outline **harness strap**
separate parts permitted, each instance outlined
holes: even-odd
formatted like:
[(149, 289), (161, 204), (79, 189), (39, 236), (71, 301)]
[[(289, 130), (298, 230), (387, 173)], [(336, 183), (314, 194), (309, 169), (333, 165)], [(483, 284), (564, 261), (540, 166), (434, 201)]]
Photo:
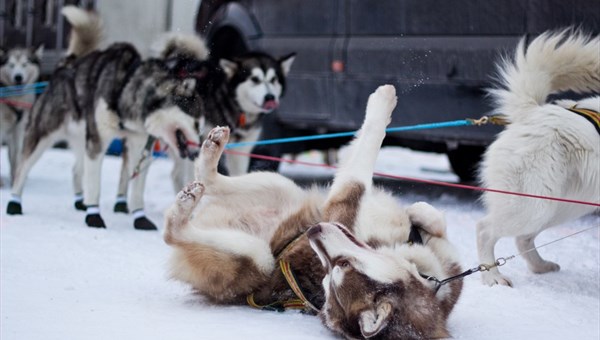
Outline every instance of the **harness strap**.
[(590, 109), (578, 108), (577, 109), (575, 104), (574, 106), (568, 109), (566, 109), (584, 118), (590, 122), (595, 128), (599, 135), (600, 133), (600, 113)]
[(318, 313), (320, 310), (313, 305), (305, 296), (297, 282), (292, 270), (290, 263), (282, 259), (279, 262), (280, 268), (288, 284), (292, 290), (302, 303), (303, 309), (309, 309)]

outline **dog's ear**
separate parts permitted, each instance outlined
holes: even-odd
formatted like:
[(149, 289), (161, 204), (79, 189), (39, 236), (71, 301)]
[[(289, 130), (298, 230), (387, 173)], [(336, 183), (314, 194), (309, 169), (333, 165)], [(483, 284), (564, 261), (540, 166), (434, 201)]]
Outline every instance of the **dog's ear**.
[(388, 301), (381, 301), (374, 310), (367, 310), (360, 313), (359, 324), (363, 337), (367, 339), (377, 335), (387, 326), (391, 315), (392, 309), (392, 304)]
[(287, 76), (295, 59), (296, 53), (292, 53), (287, 55), (280, 58), (279, 58), (278, 62), (282, 70), (283, 74)]
[(40, 62), (43, 56), (44, 52), (44, 46), (45, 45), (41, 44), (36, 47), (32, 47), (31, 50), (31, 55), (35, 57), (37, 60), (37, 62)]
[(231, 79), (237, 71), (239, 66), (236, 62), (226, 59), (223, 58), (219, 60), (219, 64), (221, 68), (225, 73), (226, 74), (228, 79)]
[(6, 53), (6, 49), (2, 46), (0, 46), (0, 63), (3, 64), (6, 62), (7, 58)]

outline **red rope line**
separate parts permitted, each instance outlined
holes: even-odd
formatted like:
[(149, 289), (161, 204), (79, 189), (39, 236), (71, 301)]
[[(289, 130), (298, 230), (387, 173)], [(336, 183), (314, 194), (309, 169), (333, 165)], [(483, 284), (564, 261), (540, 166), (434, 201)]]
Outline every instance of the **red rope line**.
[(27, 102), (23, 102), (9, 99), (4, 99), (0, 98), (0, 103), (2, 103), (10, 105), (17, 107), (20, 107), (25, 109), (29, 109), (34, 105), (32, 104)]
[[(394, 175), (378, 172), (374, 172), (374, 175), (387, 178), (403, 180), (428, 184), (433, 185), (443, 186), (476, 191), (484, 191), (512, 195), (533, 198), (557, 201), (562, 202), (579, 204), (600, 207), (600, 203), (591, 202), (547, 196), (515, 192), (467, 185), (450, 183), (432, 180), (428, 180), (402, 176)], [(224, 153), (242, 156), (246, 156), (259, 159), (282, 162), (317, 167), (336, 169), (337, 167), (325, 164), (293, 160), (287, 160), (282, 158), (256, 154), (239, 152), (229, 149), (224, 151)]]

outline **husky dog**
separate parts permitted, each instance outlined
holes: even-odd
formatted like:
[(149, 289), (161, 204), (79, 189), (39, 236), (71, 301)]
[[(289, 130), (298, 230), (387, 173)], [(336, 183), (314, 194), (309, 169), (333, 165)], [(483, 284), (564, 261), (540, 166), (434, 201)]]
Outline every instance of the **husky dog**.
[[(284, 94), (286, 87), (286, 79), (295, 58), (295, 52), (277, 59), (267, 54), (258, 52), (251, 52), (232, 60), (222, 59), (218, 62), (229, 79), (228, 86), (230, 91), (241, 109), (240, 117), (238, 121), (237, 128), (230, 137), (230, 141), (234, 143), (254, 142), (259, 139), (262, 128), (262, 119), (264, 115), (273, 112), (279, 105), (280, 97)], [(226, 163), (229, 174), (234, 176), (244, 174), (248, 171), (250, 160), (247, 156), (229, 154), (226, 158)], [(247, 153), (251, 152), (253, 145), (238, 147), (238, 152)]]
[[(147, 160), (141, 161), (143, 149), (150, 135), (161, 139), (179, 152), (180, 157), (195, 158), (199, 151), (198, 117), (194, 114), (198, 110), (193, 106), (198, 102), (195, 88), (196, 80), (191, 77), (179, 77), (173, 62), (156, 59), (143, 60), (132, 45), (124, 43), (115, 43), (103, 51), (95, 50), (101, 35), (101, 24), (98, 14), (67, 5), (62, 12), (72, 26), (68, 55), (52, 76), (47, 89), (34, 104), (29, 122), (26, 127), (23, 156), (16, 173), (12, 194), (7, 210), (8, 214), (22, 214), (20, 199), (27, 175), (42, 153), (57, 140), (66, 139), (75, 153), (76, 160), (73, 172), (73, 182), (76, 195), (83, 193), (83, 202), (75, 201), (87, 209), (86, 224), (91, 227), (105, 227), (99, 208), (101, 166), (104, 154), (113, 138), (126, 138), (130, 157), (130, 174), (138, 164), (144, 170)], [(143, 215), (143, 195), (146, 171), (142, 171), (131, 182), (132, 190), (128, 203), (133, 212), (135, 229), (155, 230), (156, 226)]]
[[(372, 186), (374, 164), (396, 103), (395, 88), (388, 85), (379, 88), (370, 96), (363, 125), (329, 190), (315, 188), (304, 190), (277, 173), (257, 172), (235, 177), (222, 176), (215, 169), (230, 135), (228, 127), (216, 127), (208, 134), (196, 163), (196, 180), (183, 189), (166, 215), (165, 242), (174, 247), (171, 276), (187, 283), (214, 302), (224, 304), (250, 304), (256, 307), (277, 308), (300, 297), (302, 306), (316, 309), (327, 327), (348, 338), (415, 339), (447, 337), (446, 320), (461, 292), (462, 281), (452, 281), (448, 285), (436, 286), (426, 275), (441, 279), (457, 275), (461, 271), (454, 248), (446, 238), (443, 214), (424, 202), (416, 203), (405, 210), (400, 208), (393, 196)], [(294, 273), (296, 290), (282, 273), (284, 268)], [(412, 232), (416, 243), (407, 243)]]
[[(11, 183), (15, 175), (16, 168), (21, 152), (25, 122), (27, 118), (29, 110), (35, 99), (35, 93), (28, 91), (24, 91), (20, 94), (17, 92), (15, 96), (4, 98), (7, 102), (0, 102), (0, 144), (6, 143), (8, 147), (9, 161), (10, 165)], [(34, 49), (20, 48), (14, 48), (6, 51), (0, 47), (0, 87), (31, 84), (37, 82), (40, 72), (40, 62), (43, 52), (43, 46)], [(0, 178), (0, 187), (3, 181)]]
[[(564, 100), (549, 104), (547, 96), (563, 91), (586, 92), (600, 92), (600, 38), (596, 36), (592, 38), (580, 32), (566, 30), (557, 33), (546, 32), (534, 40), (526, 48), (524, 39), (519, 43), (513, 60), (507, 60), (499, 65), (501, 88), (492, 90), (491, 94), (497, 103), (497, 111), (507, 116), (510, 123), (486, 152), (481, 169), (481, 178), (484, 186), (489, 188), (600, 203), (600, 129), (599, 125), (600, 96), (593, 96), (578, 101)], [(500, 237), (515, 236), (518, 250), (526, 261), (530, 270), (536, 273), (543, 273), (560, 270), (558, 264), (542, 259), (537, 251), (533, 250), (535, 237), (544, 229), (584, 215), (597, 209), (590, 206), (487, 192), (483, 197), (488, 213), (477, 225), (477, 236), (479, 259), (482, 263), (490, 264), (495, 262), (494, 245)], [(496, 267), (483, 274), (483, 282), (489, 285), (501, 284), (512, 286), (511, 281), (500, 273)]]

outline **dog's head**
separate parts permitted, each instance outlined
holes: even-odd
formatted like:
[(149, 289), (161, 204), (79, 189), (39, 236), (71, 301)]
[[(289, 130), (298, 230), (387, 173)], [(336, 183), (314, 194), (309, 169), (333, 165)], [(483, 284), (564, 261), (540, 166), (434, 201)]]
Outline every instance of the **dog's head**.
[(197, 90), (198, 80), (194, 76), (180, 73), (180, 64), (156, 60), (147, 61), (144, 66), (148, 70), (140, 72), (140, 87), (136, 91), (145, 95), (143, 102), (143, 112), (146, 130), (154, 136), (162, 139), (172, 148), (179, 151), (180, 157), (193, 160), (199, 154), (200, 134), (199, 127), (200, 123), (201, 103)]
[(415, 265), (401, 256), (396, 256), (392, 250), (375, 249), (360, 241), (345, 227), (336, 223), (321, 223), (310, 228), (308, 234), (311, 246), (318, 256), (327, 271), (322, 283), (326, 300), (321, 311), (321, 316), (326, 326), (347, 338), (375, 338), (390, 339), (394, 338), (413, 339), (443, 337), (448, 335), (445, 326), (445, 318), (440, 311), (438, 300), (430, 286), (419, 274)]
[(229, 80), (230, 87), (235, 94), (238, 104), (243, 111), (250, 114), (269, 113), (276, 109), (279, 105), (279, 100), (285, 91), (286, 77), (289, 72), (295, 58), (294, 53), (276, 59), (269, 55), (262, 53), (252, 52), (232, 60), (220, 59), (220, 66), (227, 76)]
[(7, 85), (21, 85), (34, 83), (38, 79), (40, 71), (39, 63), (43, 53), (43, 46), (39, 46), (41, 47), (28, 49), (26, 48), (16, 48), (8, 50), (0, 49), (0, 81)]

